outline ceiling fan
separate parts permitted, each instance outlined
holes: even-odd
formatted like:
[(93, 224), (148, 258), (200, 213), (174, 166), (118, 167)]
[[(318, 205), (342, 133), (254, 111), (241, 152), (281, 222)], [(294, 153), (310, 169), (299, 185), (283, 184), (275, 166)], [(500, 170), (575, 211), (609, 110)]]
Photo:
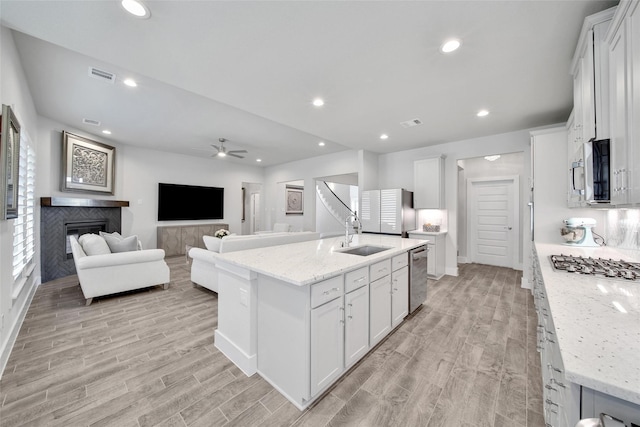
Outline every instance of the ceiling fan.
[(218, 138), (219, 143), (220, 141), (220, 146), (212, 144), (210, 145), (218, 151), (211, 156), (224, 157), (228, 155), (237, 158), (245, 158), (237, 153), (248, 153), (248, 150), (233, 150), (227, 151), (223, 143), (227, 141), (225, 138)]

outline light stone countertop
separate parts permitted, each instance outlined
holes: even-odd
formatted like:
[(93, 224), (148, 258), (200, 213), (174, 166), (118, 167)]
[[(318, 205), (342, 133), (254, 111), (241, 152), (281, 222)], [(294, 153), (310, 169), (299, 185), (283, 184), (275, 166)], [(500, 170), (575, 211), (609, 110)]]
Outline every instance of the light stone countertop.
[[(572, 382), (640, 405), (640, 282), (594, 277), (554, 270), (549, 257), (553, 255), (563, 255), (586, 256), (634, 262), (640, 262), (640, 251), (636, 251), (613, 248), (582, 248), (556, 244), (535, 243), (547, 296), (567, 379)], [(616, 305), (626, 312), (622, 312)]]
[(344, 236), (290, 244), (220, 254), (216, 257), (221, 261), (300, 286), (306, 285), (333, 277), (399, 254), (426, 244), (428, 240), (409, 239), (395, 236), (366, 234), (354, 235), (350, 248), (361, 246), (366, 244), (387, 247), (391, 249), (367, 256), (339, 253)]
[(446, 235), (447, 233), (447, 231), (446, 230), (438, 232), (427, 232), (420, 230), (412, 230), (407, 233), (412, 234), (413, 234), (429, 236)]

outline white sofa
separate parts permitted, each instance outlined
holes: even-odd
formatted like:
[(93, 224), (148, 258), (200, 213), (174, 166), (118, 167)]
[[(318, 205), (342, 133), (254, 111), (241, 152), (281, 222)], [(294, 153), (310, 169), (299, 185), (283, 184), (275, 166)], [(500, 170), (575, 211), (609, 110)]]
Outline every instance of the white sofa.
[(114, 253), (108, 253), (96, 255), (87, 255), (75, 236), (69, 236), (70, 243), (77, 274), (83, 294), (86, 300), (86, 305), (90, 305), (94, 297), (108, 295), (131, 290), (149, 287), (161, 284), (168, 290), (170, 279), (170, 269), (164, 260), (165, 252), (161, 249), (151, 249)]
[(316, 232), (286, 232), (282, 233), (274, 233), (255, 235), (235, 235), (227, 236), (221, 239), (210, 236), (202, 236), (207, 249), (197, 248), (193, 248), (189, 251), (189, 255), (192, 259), (191, 274), (191, 280), (195, 285), (199, 285), (218, 293), (218, 273), (215, 264), (218, 254), (227, 253), (236, 251), (260, 248), (307, 241), (316, 240), (320, 239), (320, 234)]

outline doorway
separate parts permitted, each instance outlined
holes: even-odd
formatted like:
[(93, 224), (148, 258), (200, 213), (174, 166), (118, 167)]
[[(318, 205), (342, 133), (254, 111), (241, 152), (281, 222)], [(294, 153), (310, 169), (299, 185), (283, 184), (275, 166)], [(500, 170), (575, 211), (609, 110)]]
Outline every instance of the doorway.
[[(499, 266), (505, 266), (516, 269), (521, 270), (523, 265), (523, 239), (521, 227), (524, 208), (520, 199), (520, 194), (525, 194), (525, 189), (521, 186), (527, 181), (521, 178), (527, 176), (525, 168), (525, 152), (516, 152), (489, 156), (461, 159), (457, 160), (458, 172), (457, 198), (458, 202), (456, 214), (458, 228), (457, 232), (458, 263), (476, 262)], [(475, 212), (480, 210), (478, 206), (473, 207), (472, 203), (478, 203), (476, 192), (479, 188), (490, 187), (492, 181), (503, 181), (514, 182), (512, 191), (502, 189), (506, 194), (510, 218), (502, 220), (506, 225), (493, 225), (492, 229), (485, 224), (479, 224), (480, 219), (476, 217)], [(509, 259), (495, 259), (497, 255), (490, 255), (490, 252), (508, 251)], [(500, 243), (492, 241), (500, 237), (505, 239), (508, 235), (511, 239)], [(500, 222), (497, 218), (482, 218), (483, 221)], [(487, 203), (484, 199), (481, 207), (498, 207)], [(477, 227), (472, 231), (472, 223)], [(475, 181), (476, 185), (472, 187), (471, 183)], [(480, 242), (484, 247), (477, 247)], [(504, 226), (508, 229), (497, 229)], [(493, 239), (483, 239), (489, 237)]]
[(243, 204), (242, 211), (242, 228), (241, 235), (250, 235), (262, 230), (262, 211), (261, 202), (262, 184), (258, 183), (253, 183), (243, 182), (242, 185)]
[(468, 180), (468, 207), (469, 253), (471, 262), (511, 268), (517, 268), (517, 248), (519, 232), (519, 221), (516, 202), (519, 198), (519, 179), (516, 175), (512, 177), (477, 179)]

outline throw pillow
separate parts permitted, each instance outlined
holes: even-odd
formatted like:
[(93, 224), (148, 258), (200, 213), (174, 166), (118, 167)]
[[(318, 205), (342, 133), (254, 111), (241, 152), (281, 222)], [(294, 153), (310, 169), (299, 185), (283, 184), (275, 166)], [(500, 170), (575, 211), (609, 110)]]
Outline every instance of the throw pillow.
[(106, 236), (111, 236), (115, 237), (119, 239), (123, 239), (122, 235), (120, 235), (117, 231), (112, 233), (108, 233), (101, 231), (100, 230), (99, 235), (106, 239)]
[(79, 241), (85, 253), (89, 256), (95, 255), (110, 254), (111, 251), (104, 238), (96, 234), (87, 234), (80, 236)]
[(106, 242), (112, 253), (116, 253), (132, 251), (136, 251), (138, 247), (138, 239), (135, 235), (124, 238), (122, 236), (118, 237), (105, 233), (103, 236)]
[(220, 246), (222, 239), (212, 236), (208, 236), (206, 235), (202, 237), (206, 248), (211, 251), (218, 253), (220, 252)]

